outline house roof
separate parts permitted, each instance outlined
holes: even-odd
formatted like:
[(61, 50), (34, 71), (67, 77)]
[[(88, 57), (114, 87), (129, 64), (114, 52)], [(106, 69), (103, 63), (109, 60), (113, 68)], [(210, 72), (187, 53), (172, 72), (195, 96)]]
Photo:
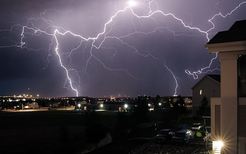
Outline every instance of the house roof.
[(220, 75), (214, 74), (209, 74), (211, 75), (206, 75), (209, 77), (220, 83)]
[(218, 83), (219, 85), (220, 83), (220, 75), (214, 74), (209, 74), (205, 76), (196, 83), (192, 88), (193, 89), (204, 80), (207, 78), (211, 79)]
[(216, 34), (207, 44), (212, 44), (228, 42), (245, 41), (246, 41), (246, 20), (243, 20), (235, 22), (231, 28), (227, 31), (223, 31)]

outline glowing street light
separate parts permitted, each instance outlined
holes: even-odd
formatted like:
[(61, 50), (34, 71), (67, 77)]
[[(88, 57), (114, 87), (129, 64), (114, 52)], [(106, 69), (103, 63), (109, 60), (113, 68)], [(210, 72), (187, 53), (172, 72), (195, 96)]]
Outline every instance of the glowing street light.
[(103, 108), (104, 106), (104, 104), (100, 104), (100, 108)]
[(221, 151), (224, 146), (224, 142), (221, 140), (216, 140), (218, 141), (213, 141), (213, 145), (211, 146), (213, 146), (213, 150), (214, 154), (221, 154)]
[(132, 7), (136, 7), (138, 3), (134, 0), (130, 0), (127, 2), (128, 6), (132, 8)]
[(127, 109), (128, 109), (129, 105), (128, 107), (128, 104), (124, 104), (124, 108)]

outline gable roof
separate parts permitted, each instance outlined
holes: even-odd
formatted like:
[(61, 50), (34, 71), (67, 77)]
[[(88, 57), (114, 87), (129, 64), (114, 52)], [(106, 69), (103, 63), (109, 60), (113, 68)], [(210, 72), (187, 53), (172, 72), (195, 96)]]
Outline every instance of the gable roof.
[(207, 76), (220, 83), (221, 80), (220, 75), (214, 74), (209, 74), (211, 75), (207, 75)]
[(196, 83), (192, 88), (193, 89), (203, 81), (208, 78), (218, 83), (219, 85), (220, 83), (220, 75), (214, 74), (209, 74), (205, 76)]
[(246, 20), (243, 20), (235, 22), (231, 28), (227, 31), (223, 31), (216, 34), (207, 44), (212, 44), (228, 42), (245, 41), (246, 41)]

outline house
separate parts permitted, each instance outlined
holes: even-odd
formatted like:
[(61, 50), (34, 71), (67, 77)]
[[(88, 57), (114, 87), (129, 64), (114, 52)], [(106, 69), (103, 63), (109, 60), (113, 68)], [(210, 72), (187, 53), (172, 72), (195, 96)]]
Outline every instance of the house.
[(238, 21), (227, 31), (220, 32), (213, 37), (206, 45), (210, 53), (217, 53), (220, 61), (221, 69), (221, 92), (220, 97), (215, 97), (211, 98), (211, 131), (213, 140), (217, 140), (219, 139), (223, 141), (225, 146), (221, 149), (223, 154), (246, 154), (246, 96), (246, 43), (246, 20), (242, 21)]
[(196, 114), (198, 110), (201, 105), (201, 102), (205, 99), (207, 100), (209, 105), (210, 105), (210, 98), (213, 97), (219, 97), (220, 95), (220, 75), (215, 75), (210, 74), (205, 76), (195, 84), (192, 88), (192, 111), (193, 115), (197, 115)]

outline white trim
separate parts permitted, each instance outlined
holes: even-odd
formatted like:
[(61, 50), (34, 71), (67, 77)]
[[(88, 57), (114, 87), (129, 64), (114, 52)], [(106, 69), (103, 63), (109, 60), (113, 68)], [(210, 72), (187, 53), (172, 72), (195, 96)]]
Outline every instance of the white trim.
[(229, 52), (234, 51), (232, 52), (239, 51), (243, 53), (241, 54), (246, 54), (246, 41), (237, 41), (233, 42), (229, 42), (219, 43), (210, 44), (206, 44), (205, 47), (208, 48), (208, 49), (210, 53), (221, 52)]

